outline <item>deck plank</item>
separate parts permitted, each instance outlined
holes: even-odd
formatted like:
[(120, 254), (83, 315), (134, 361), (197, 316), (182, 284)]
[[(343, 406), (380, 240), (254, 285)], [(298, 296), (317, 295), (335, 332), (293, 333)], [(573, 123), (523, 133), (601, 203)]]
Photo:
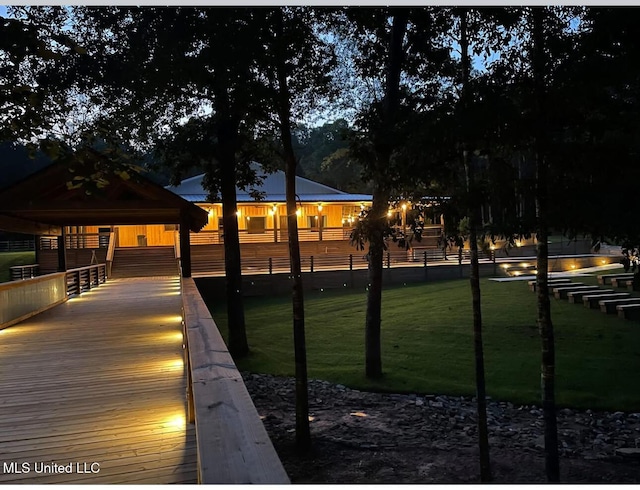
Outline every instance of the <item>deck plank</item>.
[[(57, 307), (0, 332), (0, 483), (46, 483), (193, 483), (197, 482), (195, 428), (185, 424), (185, 376), (183, 362), (180, 285), (178, 277), (113, 280)], [(36, 463), (95, 463), (100, 463), (100, 473), (39, 474), (34, 471)], [(5, 471), (4, 463), (28, 463), (31, 472), (18, 474)]]

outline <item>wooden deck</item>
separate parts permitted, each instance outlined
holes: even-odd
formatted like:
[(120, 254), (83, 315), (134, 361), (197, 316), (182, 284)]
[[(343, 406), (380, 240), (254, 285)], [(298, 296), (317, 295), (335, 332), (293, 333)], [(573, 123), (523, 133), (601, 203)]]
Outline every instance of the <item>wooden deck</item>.
[(116, 279), (55, 308), (0, 332), (0, 483), (155, 483), (195, 483), (197, 479), (195, 429), (185, 423), (185, 379), (183, 362), (180, 289), (179, 278)]

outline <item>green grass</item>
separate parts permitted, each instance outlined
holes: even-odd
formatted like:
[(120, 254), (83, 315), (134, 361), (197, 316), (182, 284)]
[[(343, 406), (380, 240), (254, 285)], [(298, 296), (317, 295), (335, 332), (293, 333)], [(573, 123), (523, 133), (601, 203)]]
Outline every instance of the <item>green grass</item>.
[(17, 265), (26, 265), (35, 263), (35, 252), (4, 252), (0, 254), (0, 283), (10, 281), (10, 267)]
[[(350, 290), (313, 292), (305, 294), (309, 377), (341, 383), (354, 388), (371, 390), (459, 395), (473, 395), (475, 390), (471, 298), (468, 281), (458, 280), (391, 288), (383, 292), (382, 350), (384, 378), (375, 382), (364, 378), (364, 328), (366, 292)], [(640, 324), (623, 320), (559, 300), (551, 299), (557, 355), (557, 402), (561, 407), (640, 411)], [(487, 392), (492, 398), (528, 404), (540, 403), (540, 342), (536, 325), (536, 296), (528, 290), (526, 282), (498, 283), (482, 279), (485, 365)], [(238, 362), (239, 369), (278, 375), (294, 375), (292, 328), (290, 296), (247, 298), (245, 302), (247, 330), (251, 351), (248, 357)], [(226, 331), (225, 304), (209, 303), (213, 316), (224, 335)]]

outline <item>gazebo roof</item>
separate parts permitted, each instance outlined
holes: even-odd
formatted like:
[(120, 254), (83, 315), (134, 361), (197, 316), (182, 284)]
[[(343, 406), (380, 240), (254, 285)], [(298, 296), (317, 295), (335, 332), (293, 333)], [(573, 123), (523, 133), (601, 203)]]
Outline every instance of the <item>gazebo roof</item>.
[(59, 234), (62, 226), (78, 225), (137, 224), (176, 224), (186, 219), (192, 231), (198, 231), (207, 223), (207, 214), (204, 210), (136, 173), (132, 175), (111, 173), (107, 178), (109, 184), (88, 195), (84, 188), (69, 188), (74, 176), (90, 174), (95, 171), (92, 166), (70, 170), (66, 165), (55, 163), (0, 191), (0, 229), (37, 234)]

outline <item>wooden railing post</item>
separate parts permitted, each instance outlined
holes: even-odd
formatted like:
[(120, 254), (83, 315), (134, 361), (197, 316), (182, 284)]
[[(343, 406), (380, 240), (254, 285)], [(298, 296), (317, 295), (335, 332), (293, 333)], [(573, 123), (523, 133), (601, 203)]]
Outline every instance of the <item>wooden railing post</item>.
[(314, 256), (310, 256), (310, 272), (313, 273), (314, 271)]

